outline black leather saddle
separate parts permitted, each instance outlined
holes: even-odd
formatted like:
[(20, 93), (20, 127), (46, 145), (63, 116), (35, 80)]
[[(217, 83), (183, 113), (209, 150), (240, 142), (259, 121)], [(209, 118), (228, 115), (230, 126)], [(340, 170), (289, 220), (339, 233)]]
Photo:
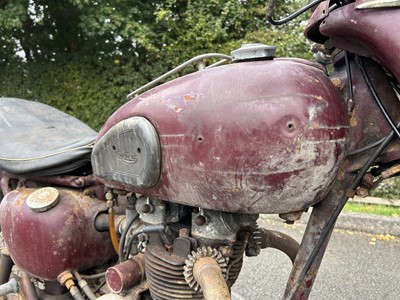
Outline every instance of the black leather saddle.
[(42, 103), (14, 98), (0, 98), (0, 170), (23, 176), (46, 176), (70, 172), (83, 166), (90, 162), (90, 156), (97, 133), (85, 124), (77, 119), (54, 108)]

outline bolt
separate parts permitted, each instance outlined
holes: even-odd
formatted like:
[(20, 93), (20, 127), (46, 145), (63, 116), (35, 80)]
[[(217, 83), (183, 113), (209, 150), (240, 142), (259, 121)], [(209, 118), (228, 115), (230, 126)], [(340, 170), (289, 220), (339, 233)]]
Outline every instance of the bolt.
[(57, 279), (61, 285), (67, 287), (68, 290), (70, 290), (72, 286), (76, 285), (75, 284), (73, 280), (73, 275), (67, 270), (58, 275)]
[(369, 194), (369, 193), (368, 189), (364, 187), (359, 187), (361, 188), (357, 189), (357, 195), (363, 198), (367, 197)]
[(366, 173), (368, 174), (365, 174), (362, 180), (363, 184), (367, 186), (368, 187), (372, 187), (374, 183), (374, 176), (370, 173)]
[(285, 220), (285, 223), (290, 224), (294, 224), (295, 221), (300, 220), (301, 217), (304, 211), (305, 210), (303, 210), (299, 211), (291, 212), (287, 213), (283, 213), (279, 214), (279, 217), (284, 220)]
[(140, 242), (144, 242), (148, 239), (147, 238), (146, 234), (143, 233), (138, 236), (138, 241)]
[(256, 250), (253, 248), (248, 248), (246, 252), (246, 255), (249, 256), (256, 256), (257, 254)]
[(349, 98), (347, 103), (347, 107), (349, 115), (351, 115), (352, 112), (354, 107), (354, 103), (353, 99)]

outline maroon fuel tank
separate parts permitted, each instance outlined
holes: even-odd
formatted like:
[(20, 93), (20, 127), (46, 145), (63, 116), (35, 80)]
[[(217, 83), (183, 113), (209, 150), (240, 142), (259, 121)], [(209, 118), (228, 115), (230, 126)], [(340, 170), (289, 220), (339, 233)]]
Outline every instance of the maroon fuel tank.
[[(247, 213), (283, 213), (301, 210), (321, 200), (328, 190), (335, 177), (346, 150), (348, 130), (348, 118), (343, 99), (321, 68), (304, 60), (278, 59), (271, 61), (243, 62), (204, 70), (174, 80), (136, 97), (114, 113), (100, 132), (92, 156), (94, 173), (105, 180), (107, 185), (129, 190), (182, 204), (216, 210)], [(155, 133), (159, 142), (153, 142)], [(149, 169), (145, 166), (152, 166), (152, 175)], [(151, 142), (147, 143), (147, 136)]]
[[(3, 199), (0, 206), (0, 220), (2, 232), (6, 245), (14, 262), (19, 268), (36, 277), (46, 280), (55, 281), (60, 273), (66, 270), (85, 270), (95, 266), (103, 264), (116, 256), (110, 240), (108, 232), (98, 232), (94, 226), (94, 220), (98, 213), (107, 209), (105, 202), (93, 199), (80, 193), (71, 190), (63, 189), (56, 190), (56, 195), (52, 194), (47, 191), (23, 188), (13, 191), (7, 194)], [(31, 195), (35, 196), (36, 200), (32, 202)]]

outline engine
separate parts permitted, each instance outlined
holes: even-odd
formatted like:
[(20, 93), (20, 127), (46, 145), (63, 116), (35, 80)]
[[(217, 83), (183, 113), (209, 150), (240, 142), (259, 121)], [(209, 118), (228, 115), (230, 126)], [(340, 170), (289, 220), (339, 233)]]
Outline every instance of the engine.
[[(253, 257), (258, 254), (262, 246), (262, 238), (256, 222), (258, 215), (252, 214), (240, 214), (202, 209), (180, 205), (145, 196), (136, 197), (132, 192), (122, 196), (108, 191), (111, 200), (101, 201), (76, 190), (64, 188), (45, 187), (40, 189), (20, 188), (7, 194), (1, 204), (0, 219), (4, 240), (12, 260), (20, 271), (42, 283), (43, 290), (36, 286), (38, 295), (57, 295), (63, 299), (67, 290), (79, 285), (83, 278), (89, 278), (87, 285), (98, 290), (96, 297), (121, 297), (131, 295), (126, 299), (146, 299), (146, 294), (153, 299), (203, 299), (202, 281), (218, 281), (218, 275), (199, 275), (196, 266), (200, 263), (204, 264), (202, 268), (217, 268), (220, 272), (220, 281), (224, 282), (228, 291), (237, 279), (241, 269), (244, 252)], [(116, 226), (111, 228), (106, 204), (112, 203), (117, 214), (113, 215)], [(115, 230), (114, 234), (120, 235), (118, 249), (113, 249), (109, 230)], [(97, 279), (105, 278), (102, 284)], [(121, 210), (114, 206), (117, 202)]]

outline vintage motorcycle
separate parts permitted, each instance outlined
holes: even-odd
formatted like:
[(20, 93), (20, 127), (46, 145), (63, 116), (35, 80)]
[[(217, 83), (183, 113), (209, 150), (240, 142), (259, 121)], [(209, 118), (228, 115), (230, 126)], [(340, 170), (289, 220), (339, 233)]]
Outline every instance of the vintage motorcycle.
[[(10, 298), (53, 299), (230, 299), (230, 289), (240, 274), (244, 255), (257, 256), (262, 248), (271, 247), (281, 250), (292, 259), (293, 265), (283, 299), (307, 299), (310, 292), (336, 219), (348, 198), (356, 194), (365, 196), (382, 180), (400, 173), (400, 111), (399, 94), (400, 66), (399, 51), (400, 1), (387, 0), (325, 1), (318, 0), (283, 20), (273, 20), (275, 1), (271, 1), (266, 15), (272, 24), (279, 25), (310, 9), (315, 8), (304, 33), (315, 44), (316, 62), (290, 58), (275, 58), (274, 47), (258, 44), (243, 45), (229, 56), (217, 54), (200, 55), (129, 96), (130, 101), (113, 114), (98, 133), (72, 117), (41, 103), (12, 98), (2, 98), (0, 109), (0, 152), (1, 188), (0, 223), (4, 242), (0, 262), (0, 295)], [(288, 235), (256, 226), (259, 214), (277, 214), (288, 223), (293, 223), (312, 207), (301, 245)], [(146, 92), (141, 92), (191, 63), (199, 63), (201, 70), (158, 86)], [(223, 59), (218, 63), (205, 67), (203, 60), (210, 57)]]

